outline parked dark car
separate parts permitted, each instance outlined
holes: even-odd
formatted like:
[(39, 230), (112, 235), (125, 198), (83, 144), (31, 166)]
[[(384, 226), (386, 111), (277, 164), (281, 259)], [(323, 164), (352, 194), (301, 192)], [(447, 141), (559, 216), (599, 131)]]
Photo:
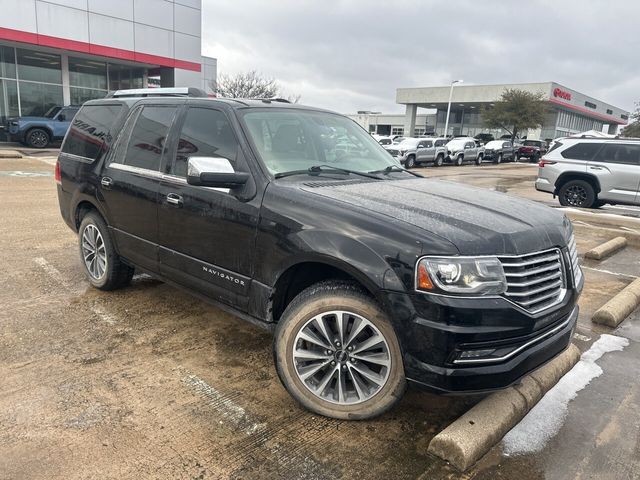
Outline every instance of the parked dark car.
[(12, 139), (33, 148), (45, 148), (55, 141), (59, 141), (63, 139), (70, 125), (73, 118), (80, 108), (79, 106), (56, 106), (51, 108), (42, 116), (27, 116), (10, 118), (8, 121), (9, 133)]
[(525, 140), (522, 145), (518, 150), (518, 157), (524, 157), (528, 159), (533, 162), (537, 162), (547, 151), (547, 145), (545, 141), (539, 140)]
[(483, 189), (429, 179), (405, 170), (364, 130), (348, 118), (324, 110), (267, 100), (214, 99), (197, 89), (167, 91), (118, 92), (111, 98), (87, 102), (80, 110), (63, 143), (55, 174), (62, 218), (78, 234), (80, 260), (89, 283), (98, 289), (111, 290), (128, 285), (136, 269), (185, 289), (245, 319), (274, 330), (274, 357), (280, 380), (295, 399), (318, 414), (345, 419), (371, 418), (391, 408), (402, 396), (407, 381), (436, 392), (474, 392), (505, 388), (563, 351), (570, 342), (578, 313), (577, 300), (583, 284), (570, 222), (561, 212), (532, 202)]
[(510, 141), (498, 140), (490, 141), (485, 145), (484, 160), (492, 161), (497, 164), (501, 163), (504, 161), (515, 161), (517, 158), (517, 150)]
[(482, 133), (475, 135), (475, 139), (479, 140), (481, 143), (485, 144), (495, 139), (494, 135), (489, 133)]

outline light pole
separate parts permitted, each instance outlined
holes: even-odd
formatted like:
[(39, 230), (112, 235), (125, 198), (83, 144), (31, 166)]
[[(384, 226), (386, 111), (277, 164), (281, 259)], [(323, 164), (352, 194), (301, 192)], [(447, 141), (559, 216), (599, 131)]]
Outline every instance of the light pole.
[(447, 110), (446, 120), (445, 124), (444, 137), (447, 138), (449, 121), (452, 96), (454, 84), (463, 82), (463, 80), (459, 79), (461, 80), (455, 80), (451, 82), (450, 92)]

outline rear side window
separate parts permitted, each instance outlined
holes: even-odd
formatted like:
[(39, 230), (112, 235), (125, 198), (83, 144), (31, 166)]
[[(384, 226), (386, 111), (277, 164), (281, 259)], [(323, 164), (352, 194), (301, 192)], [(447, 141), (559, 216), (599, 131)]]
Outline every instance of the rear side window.
[(107, 105), (89, 105), (82, 108), (74, 118), (62, 147), (62, 152), (87, 158), (91, 160), (95, 160), (102, 156), (108, 149), (111, 143), (112, 139), (111, 129), (122, 108), (122, 105)]
[(435, 146), (437, 147), (441, 147), (443, 146), (448, 142), (445, 140), (438, 140), (435, 142)]
[(159, 171), (163, 151), (168, 132), (177, 111), (177, 107), (173, 106), (145, 106), (138, 116), (130, 137), (124, 159), (124, 164), (134, 167), (155, 171)]
[(174, 162), (170, 173), (182, 177), (186, 177), (188, 157), (194, 156), (221, 157), (228, 159), (236, 170), (235, 160), (239, 145), (230, 123), (224, 113), (213, 109), (193, 107), (188, 109), (181, 132)]
[(586, 143), (579, 143), (561, 152), (561, 155), (565, 158), (569, 159), (582, 160), (592, 160), (595, 155), (603, 144), (597, 143)]
[(612, 163), (635, 165), (640, 165), (640, 145), (610, 144), (605, 144), (595, 157), (593, 161)]

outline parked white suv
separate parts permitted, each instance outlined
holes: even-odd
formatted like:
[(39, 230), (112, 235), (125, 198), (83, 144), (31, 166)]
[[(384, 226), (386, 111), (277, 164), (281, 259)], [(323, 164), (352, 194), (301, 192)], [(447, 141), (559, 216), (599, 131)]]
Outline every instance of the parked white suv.
[(640, 140), (632, 139), (606, 139), (566, 138), (556, 142), (551, 150), (544, 155), (539, 163), (538, 177), (535, 184), (537, 190), (551, 193), (559, 198), (560, 205), (587, 208), (602, 206), (607, 203), (612, 204), (640, 205)]

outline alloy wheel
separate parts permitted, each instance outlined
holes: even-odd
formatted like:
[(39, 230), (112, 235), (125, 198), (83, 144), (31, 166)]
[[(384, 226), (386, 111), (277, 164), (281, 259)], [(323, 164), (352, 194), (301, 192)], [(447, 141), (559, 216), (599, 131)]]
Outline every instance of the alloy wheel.
[(387, 341), (379, 329), (369, 320), (352, 312), (342, 311), (328, 311), (317, 315), (307, 321), (298, 332), (295, 338), (292, 354), (296, 373), (299, 379), (311, 393), (323, 400), (340, 405), (351, 405), (361, 403), (368, 400), (380, 391), (388, 380), (391, 368), (390, 350)]
[(29, 134), (29, 142), (35, 147), (41, 148), (46, 146), (48, 142), (47, 134), (39, 130), (37, 130)]
[(578, 207), (583, 206), (586, 201), (588, 196), (586, 190), (582, 186), (578, 185), (573, 185), (566, 189), (565, 195), (565, 199), (569, 205)]
[(103, 238), (99, 230), (95, 225), (89, 224), (84, 230), (82, 236), (82, 253), (85, 266), (91, 277), (97, 280), (101, 279), (105, 274), (107, 267), (107, 257), (106, 250)]

